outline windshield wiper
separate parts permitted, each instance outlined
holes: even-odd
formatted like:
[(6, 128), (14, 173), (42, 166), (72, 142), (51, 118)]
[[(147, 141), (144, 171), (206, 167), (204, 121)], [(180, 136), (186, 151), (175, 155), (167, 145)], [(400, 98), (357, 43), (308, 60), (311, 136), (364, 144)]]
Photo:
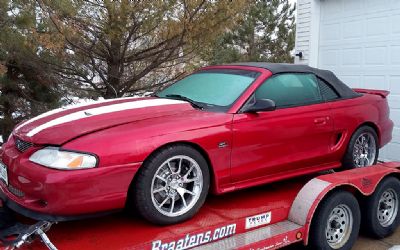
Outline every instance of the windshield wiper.
[(202, 110), (203, 108), (204, 107), (197, 102), (187, 97), (177, 94), (167, 94), (166, 97), (180, 100), (186, 101), (190, 103), (194, 108), (200, 109)]

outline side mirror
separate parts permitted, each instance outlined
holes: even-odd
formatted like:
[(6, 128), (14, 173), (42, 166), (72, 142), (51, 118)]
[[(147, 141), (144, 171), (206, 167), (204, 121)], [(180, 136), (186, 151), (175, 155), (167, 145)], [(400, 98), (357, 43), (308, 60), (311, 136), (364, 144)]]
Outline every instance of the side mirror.
[(256, 102), (247, 106), (243, 108), (243, 113), (254, 113), (262, 111), (273, 111), (276, 109), (276, 105), (274, 101), (269, 99), (258, 99), (260, 100), (256, 100)]

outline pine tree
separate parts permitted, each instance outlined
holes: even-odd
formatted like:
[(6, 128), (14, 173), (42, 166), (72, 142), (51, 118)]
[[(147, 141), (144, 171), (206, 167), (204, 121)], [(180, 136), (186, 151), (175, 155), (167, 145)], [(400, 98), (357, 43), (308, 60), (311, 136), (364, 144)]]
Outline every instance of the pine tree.
[(39, 43), (37, 34), (46, 29), (44, 25), (36, 23), (37, 6), (33, 2), (13, 0), (15, 1), (1, 1), (0, 6), (0, 59), (1, 63), (0, 72), (0, 131), (3, 141), (5, 141), (15, 125), (23, 120), (37, 115), (60, 105), (60, 99), (61, 95), (58, 87), (59, 80), (52, 72), (49, 66), (41, 61), (45, 57), (50, 58), (43, 46), (54, 46), (55, 42), (50, 40), (45, 43)]
[(251, 2), (249, 7), (243, 15), (243, 19), (233, 28), (229, 30), (220, 36), (215, 44), (209, 48), (209, 50), (202, 54), (204, 60), (213, 64), (217, 64), (242, 61), (286, 62), (291, 63), (294, 59), (292, 55), (295, 41), (295, 7), (290, 4), (289, 0), (257, 0)]

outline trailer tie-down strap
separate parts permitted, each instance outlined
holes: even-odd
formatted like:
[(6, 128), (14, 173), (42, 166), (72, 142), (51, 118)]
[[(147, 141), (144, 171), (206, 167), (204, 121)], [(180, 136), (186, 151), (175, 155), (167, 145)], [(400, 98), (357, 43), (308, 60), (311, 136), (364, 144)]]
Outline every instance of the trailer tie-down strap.
[(15, 223), (14, 225), (2, 230), (0, 234), (0, 240), (3, 245), (12, 248), (18, 248), (27, 243), (31, 243), (38, 237), (40, 237), (42, 241), (49, 249), (54, 250), (58, 249), (51, 243), (45, 232), (49, 230), (52, 224), (52, 223), (44, 221), (40, 221), (32, 225), (28, 225), (20, 223)]
[(0, 246), (8, 247), (5, 249), (11, 249), (20, 248), (22, 245), (31, 243), (39, 237), (48, 249), (55, 250), (57, 249), (51, 242), (45, 233), (49, 230), (52, 225), (51, 222), (44, 221), (40, 221), (32, 225), (25, 224), (15, 221), (14, 215), (7, 209), (3, 207), (0, 207)]

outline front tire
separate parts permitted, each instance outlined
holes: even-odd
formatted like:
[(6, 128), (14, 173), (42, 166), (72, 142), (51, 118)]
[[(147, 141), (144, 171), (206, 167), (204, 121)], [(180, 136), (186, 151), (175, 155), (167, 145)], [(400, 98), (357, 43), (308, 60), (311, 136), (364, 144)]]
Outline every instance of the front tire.
[(376, 164), (378, 159), (379, 153), (379, 146), (378, 137), (376, 131), (372, 127), (368, 126), (362, 126), (355, 131), (351, 138), (346, 151), (345, 155), (343, 159), (343, 165), (346, 169), (350, 169), (363, 167), (370, 166)]
[(400, 223), (399, 209), (400, 203), (399, 199), (400, 197), (400, 181), (394, 177), (386, 177), (379, 185), (375, 191), (371, 196), (365, 198), (364, 202), (365, 212), (363, 215), (363, 227), (368, 235), (380, 239), (389, 236), (396, 230)]
[(203, 204), (208, 193), (210, 180), (207, 162), (201, 154), (193, 148), (185, 145), (174, 145), (163, 148), (148, 158), (137, 174), (133, 192), (135, 205), (138, 211), (144, 218), (153, 223), (163, 225), (173, 224), (184, 221), (194, 216)]
[(357, 200), (351, 193), (344, 191), (336, 191), (323, 199), (319, 205), (317, 210), (314, 215), (310, 229), (309, 249), (318, 249), (329, 250), (336, 249), (347, 250), (352, 248), (357, 238), (360, 226), (360, 209)]

